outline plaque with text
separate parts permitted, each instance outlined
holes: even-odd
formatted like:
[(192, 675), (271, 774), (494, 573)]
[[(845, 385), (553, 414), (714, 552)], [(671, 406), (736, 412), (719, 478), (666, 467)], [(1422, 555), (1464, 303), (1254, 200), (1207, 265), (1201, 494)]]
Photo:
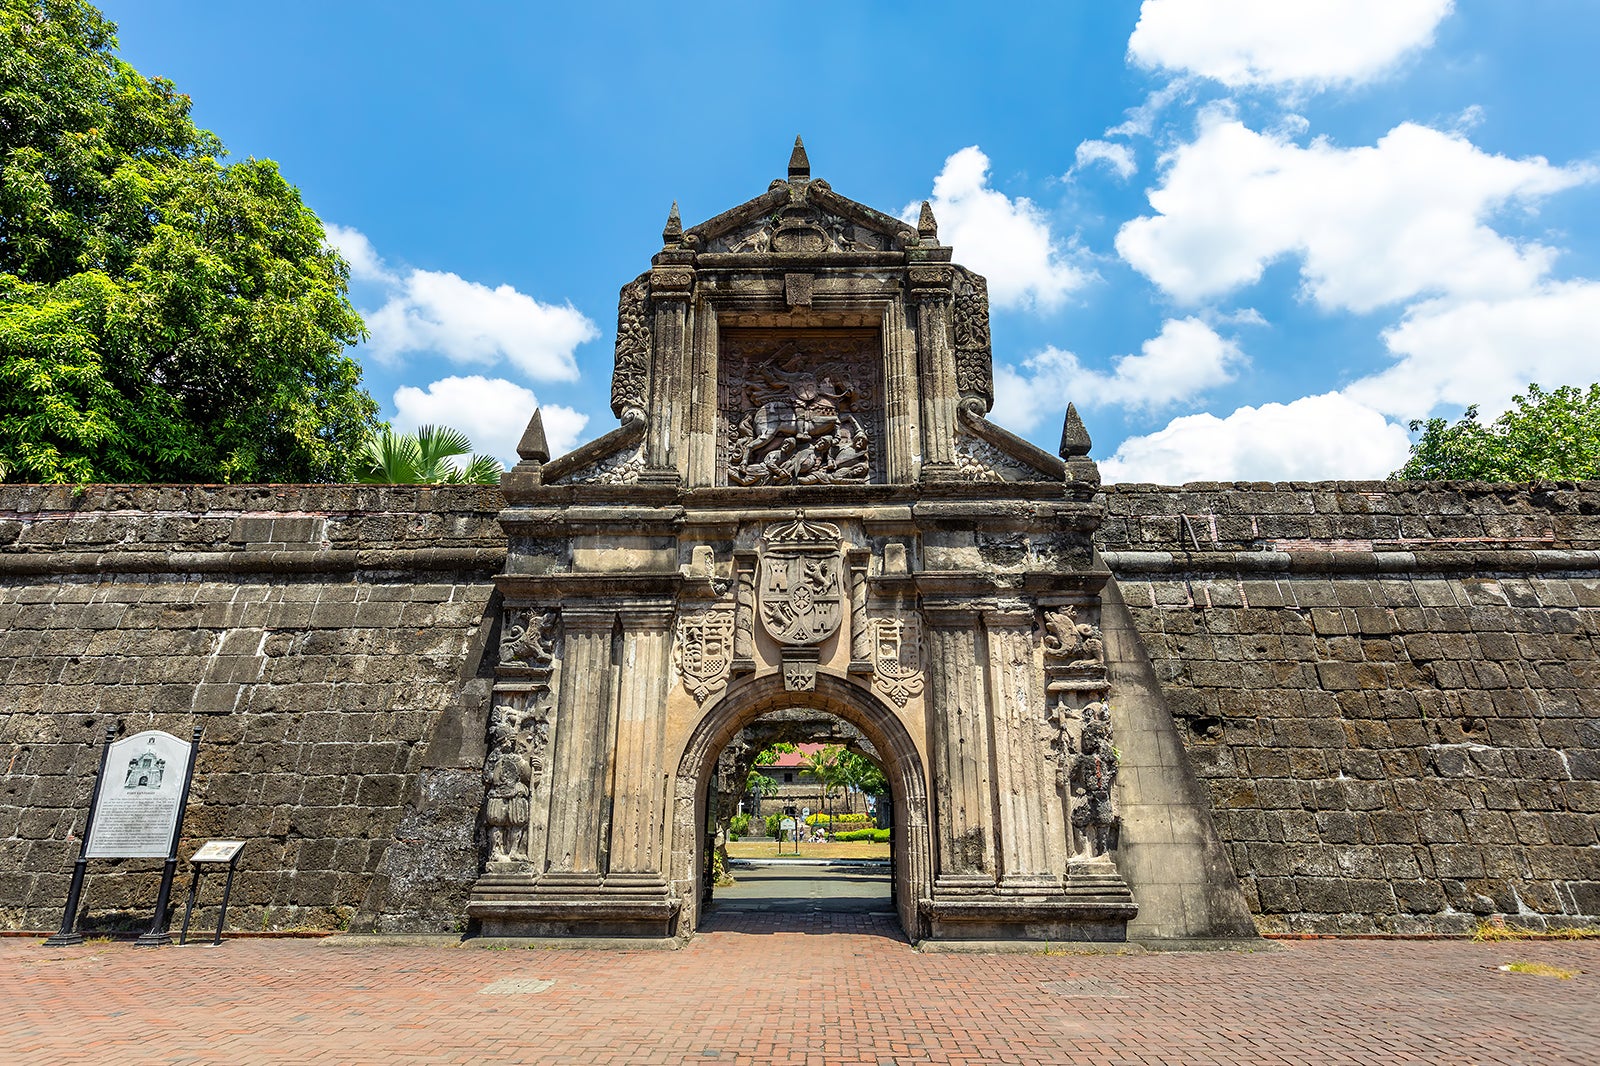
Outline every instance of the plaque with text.
[(84, 854), (85, 858), (167, 858), (173, 833), (180, 817), (191, 744), (167, 733), (153, 730), (132, 735), (110, 745), (106, 758), (104, 776), (93, 812), (92, 827)]
[(207, 842), (191, 856), (190, 864), (231, 863), (245, 845), (245, 841), (227, 840), (214, 840)]

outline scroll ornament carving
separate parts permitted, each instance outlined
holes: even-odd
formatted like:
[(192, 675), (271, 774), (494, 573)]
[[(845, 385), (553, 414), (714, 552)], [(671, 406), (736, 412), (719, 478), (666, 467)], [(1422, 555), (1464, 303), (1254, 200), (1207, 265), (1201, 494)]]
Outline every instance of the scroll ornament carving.
[(725, 688), (732, 659), (732, 645), (734, 626), (734, 612), (731, 608), (720, 607), (679, 618), (675, 656), (684, 687), (700, 705), (713, 693)]
[(1044, 653), (1048, 667), (1076, 672), (1104, 669), (1103, 642), (1099, 628), (1088, 623), (1078, 621), (1076, 608), (1068, 606), (1059, 610), (1047, 611), (1045, 617)]
[(1082, 726), (1077, 753), (1073, 755), (1070, 776), (1072, 795), (1071, 823), (1080, 833), (1084, 849), (1091, 858), (1105, 857), (1113, 846), (1119, 819), (1114, 806), (1113, 787), (1118, 774), (1120, 758), (1113, 744), (1109, 707), (1103, 702), (1096, 701), (1085, 706), (1081, 712)]
[(647, 405), (648, 374), (652, 343), (649, 309), (649, 275), (648, 271), (623, 287), (620, 292), (611, 403), (614, 414), (620, 419), (625, 419), (629, 410), (642, 415)]
[(492, 709), (489, 726), (489, 748), (483, 775), (486, 788), (484, 819), (488, 840), (490, 862), (527, 861), (527, 840), (531, 819), (531, 797), (533, 785), (544, 769), (544, 753), (548, 737), (548, 724), (542, 714), (526, 714), (510, 704), (499, 704)]
[(728, 467), (729, 482), (739, 485), (866, 483), (870, 475), (871, 443), (866, 429), (856, 416), (857, 392), (842, 366), (830, 364), (814, 371), (805, 369), (788, 370), (777, 363), (757, 367), (743, 389), (744, 410), (730, 417), (731, 433)]
[(875, 684), (899, 707), (904, 707), (911, 698), (921, 693), (925, 684), (921, 668), (920, 627), (916, 617), (874, 619), (874, 653), (873, 664)]
[(890, 237), (858, 225), (838, 216), (822, 212), (792, 212), (780, 219), (777, 215), (756, 220), (724, 236), (713, 239), (707, 246), (707, 251), (741, 254), (766, 254), (771, 252), (840, 253), (885, 251), (890, 247)]
[(545, 668), (551, 666), (554, 656), (554, 631), (558, 616), (556, 612), (541, 613), (535, 610), (517, 610), (507, 612), (504, 631), (501, 639), (499, 659), (501, 664)]
[(985, 399), (985, 410), (993, 403), (992, 358), (987, 281), (982, 276), (960, 267), (956, 267), (953, 311), (957, 388), (962, 395), (978, 395)]

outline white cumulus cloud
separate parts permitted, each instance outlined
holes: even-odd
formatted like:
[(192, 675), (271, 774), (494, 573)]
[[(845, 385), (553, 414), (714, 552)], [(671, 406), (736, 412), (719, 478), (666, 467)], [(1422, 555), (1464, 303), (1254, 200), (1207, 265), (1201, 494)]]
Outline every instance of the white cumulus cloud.
[(1193, 317), (1165, 322), (1159, 334), (1143, 343), (1140, 354), (1123, 355), (1114, 359), (1110, 373), (1083, 366), (1076, 354), (1051, 347), (1025, 361), (1020, 369), (1003, 363), (996, 368), (996, 402), (993, 414), (994, 420), (1025, 432), (1037, 427), (1045, 417), (1059, 417), (1069, 400), (1081, 407), (1112, 405), (1138, 409), (1159, 409), (1191, 400), (1207, 389), (1233, 380), (1236, 369), (1246, 361), (1236, 342), (1222, 337), (1203, 321)]
[(327, 243), (341, 254), (350, 266), (352, 279), (363, 282), (393, 283), (398, 280), (388, 270), (368, 238), (357, 229), (324, 222), (324, 230)]
[(1556, 250), (1534, 242), (1517, 243), (1496, 232), (1484, 220), (1511, 202), (1526, 203), (1595, 178), (1594, 167), (1558, 167), (1539, 157), (1515, 159), (1483, 152), (1464, 138), (1411, 123), (1400, 124), (1371, 147), (1340, 148), (1320, 138), (1304, 148), (1281, 136), (1256, 132), (1230, 117), (1204, 117), (1198, 139), (1169, 153), (1161, 183), (1148, 196), (1157, 214), (1130, 220), (1119, 232), (1115, 244), (1122, 257), (1167, 292), (1185, 301), (1199, 301), (1257, 281), (1268, 264), (1285, 255), (1299, 256), (1304, 289), (1322, 307), (1363, 311), (1420, 296), (1494, 297), (1526, 291), (1550, 268)]
[(1390, 71), (1407, 53), (1431, 44), (1436, 27), (1452, 11), (1452, 0), (1145, 0), (1128, 47), (1130, 59), (1145, 67), (1188, 72), (1216, 80), (1231, 88), (1254, 87), (1320, 88), (1341, 87), (1371, 81)]
[(1294, 400), (1290, 404), (1268, 403), (1258, 407), (1242, 406), (1223, 419), (1205, 413), (1179, 417), (1155, 433), (1126, 439), (1110, 458), (1099, 461), (1102, 477), (1109, 483), (1147, 482), (1177, 484), (1199, 480), (1233, 480), (1264, 481), (1381, 478), (1404, 464), (1409, 455), (1409, 438), (1405, 429), (1372, 409), (1336, 392)]
[(409, 352), (441, 354), (455, 363), (489, 365), (505, 360), (531, 379), (545, 381), (573, 381), (579, 378), (574, 349), (600, 335), (594, 323), (570, 304), (547, 304), (504, 284), (494, 287), (466, 280), (453, 273), (414, 269), (401, 274), (388, 266), (365, 235), (353, 228), (325, 223), (326, 240), (349, 261), (353, 280), (382, 285), (386, 302), (376, 311), (363, 311), (371, 336), (366, 351), (380, 362), (393, 363)]
[(435, 351), (458, 363), (494, 364), (503, 358), (533, 380), (574, 381), (579, 376), (574, 353), (575, 347), (600, 335), (593, 322), (571, 305), (545, 304), (505, 284), (492, 288), (446, 272), (412, 270), (380, 310), (368, 316), (372, 355), (383, 361), (411, 351)]
[(1128, 179), (1136, 173), (1138, 168), (1131, 149), (1128, 145), (1090, 138), (1078, 144), (1075, 154), (1074, 170), (1081, 170), (1096, 164), (1106, 166), (1121, 179)]
[(1499, 300), (1427, 301), (1413, 307), (1399, 324), (1383, 333), (1384, 342), (1399, 361), (1387, 369), (1352, 383), (1344, 392), (1378, 410), (1402, 418), (1423, 417), (1439, 404), (1463, 406), (1476, 403), (1489, 419), (1508, 407), (1512, 397), (1533, 381), (1550, 388), (1563, 384), (1586, 385), (1600, 377), (1600, 281), (1550, 282), (1526, 293)]
[[(397, 414), (392, 423), (397, 430), (410, 431), (424, 424), (445, 425), (465, 432), (478, 452), (493, 455), (508, 468), (518, 463), (516, 446), (538, 403), (534, 392), (505, 379), (473, 375), (448, 377), (431, 383), (426, 389), (402, 385), (393, 395)], [(575, 447), (589, 417), (563, 405), (544, 405), (542, 419), (552, 456), (563, 454)]]
[[(1086, 284), (1094, 275), (1069, 261), (1073, 252), (1052, 234), (1048, 218), (1031, 200), (1023, 197), (1011, 198), (989, 186), (989, 158), (976, 146), (969, 146), (949, 156), (934, 183), (930, 203), (940, 226), (940, 242), (957, 248), (962, 263), (986, 276), (993, 307), (1055, 309), (1068, 295)], [(914, 225), (920, 212), (920, 202), (908, 205), (900, 217)]]

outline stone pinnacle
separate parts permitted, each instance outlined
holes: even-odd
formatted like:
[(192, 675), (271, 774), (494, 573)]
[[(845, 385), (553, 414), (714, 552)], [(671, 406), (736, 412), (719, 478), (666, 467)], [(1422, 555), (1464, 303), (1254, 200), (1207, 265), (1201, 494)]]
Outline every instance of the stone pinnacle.
[(788, 177), (791, 182), (809, 180), (810, 174), (809, 160), (804, 146), (801, 137), (797, 135), (788, 166)]
[(1092, 445), (1091, 438), (1073, 404), (1069, 402), (1064, 421), (1059, 454), (1064, 459), (1088, 455)]
[(522, 460), (541, 463), (548, 462), (550, 457), (542, 420), (541, 410), (536, 407), (524, 432), (517, 446), (517, 453)]
[(664, 244), (673, 245), (681, 243), (682, 233), (681, 220), (677, 203), (673, 201), (668, 218), (663, 230), (662, 236)]
[(924, 200), (921, 206), (921, 211), (918, 223), (918, 231), (919, 237), (930, 242), (937, 242), (937, 223), (929, 202)]

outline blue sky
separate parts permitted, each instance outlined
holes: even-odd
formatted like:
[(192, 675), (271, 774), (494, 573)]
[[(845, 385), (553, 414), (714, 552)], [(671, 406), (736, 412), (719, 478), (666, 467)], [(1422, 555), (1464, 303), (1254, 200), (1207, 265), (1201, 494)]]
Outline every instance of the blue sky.
[(804, 136), (814, 171), (842, 194), (897, 214), (929, 198), (956, 259), (990, 277), (999, 421), (1052, 450), (1069, 399), (1081, 409), (1108, 481), (1381, 477), (1406, 459), (1408, 419), (1458, 413), (1470, 402), (1492, 417), (1530, 380), (1549, 387), (1600, 380), (1600, 43), (1600, 5), (1590, 0), (1163, 0), (1006, 5), (558, 5), (282, 2), (255, 4), (105, 2), (127, 61), (193, 95), (197, 121), (221, 135), (234, 155), (275, 158), (354, 265), (352, 296), (373, 334), (359, 349), (368, 387), (398, 425), (445, 421), (505, 460), (536, 402), (559, 450), (606, 431), (617, 289), (647, 266), (673, 199), (689, 225), (760, 193), (784, 170), (793, 136)]

